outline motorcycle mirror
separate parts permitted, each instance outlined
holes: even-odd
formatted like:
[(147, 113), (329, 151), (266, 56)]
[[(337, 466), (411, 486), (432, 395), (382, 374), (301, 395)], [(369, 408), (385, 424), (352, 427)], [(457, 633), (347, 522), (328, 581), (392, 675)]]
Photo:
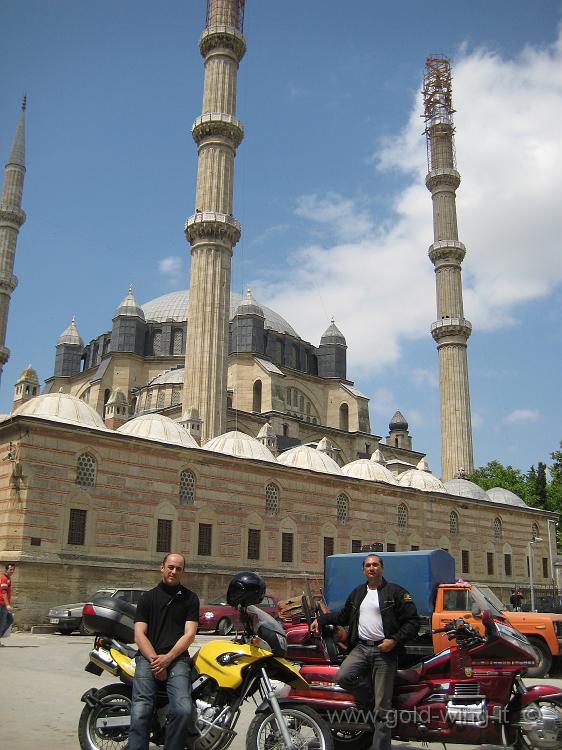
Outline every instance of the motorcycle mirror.
[(480, 609), (476, 603), (472, 606), (471, 612), (474, 617), (481, 617), (482, 615), (481, 609)]

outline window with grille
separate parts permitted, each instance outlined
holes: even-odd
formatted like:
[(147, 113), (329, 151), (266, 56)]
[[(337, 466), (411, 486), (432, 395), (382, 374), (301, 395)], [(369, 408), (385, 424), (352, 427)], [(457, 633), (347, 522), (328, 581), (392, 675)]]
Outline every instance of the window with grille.
[(533, 522), (531, 531), (532, 533), (532, 539), (534, 539), (538, 537), (539, 535), (539, 528), (537, 524)]
[(450, 535), (457, 535), (459, 532), (459, 523), (458, 514), (453, 510), (450, 514)]
[(153, 337), (153, 352), (154, 356), (158, 356), (161, 354), (162, 340), (162, 331), (155, 331)]
[(420, 548), (419, 545), (411, 545), (411, 551), (419, 551)]
[(494, 537), (498, 539), (502, 538), (502, 522), (500, 518), (496, 517), (493, 522), (493, 527)]
[(293, 562), (293, 551), (294, 537), (293, 533), (287, 532), (282, 532), (282, 562)]
[(183, 331), (180, 329), (175, 329), (173, 333), (172, 352), (173, 355), (179, 355), (183, 354)]
[(179, 495), (180, 504), (193, 504), (195, 500), (195, 496), (196, 478), (194, 473), (189, 470), (184, 470), (180, 472)]
[(247, 553), (248, 559), (258, 560), (260, 556), (260, 540), (261, 534), (259, 529), (250, 528), (248, 531), (248, 548)]
[(487, 552), (487, 574), (489, 575), (493, 575), (494, 573), (494, 553), (492, 552)]
[(212, 553), (212, 524), (200, 523), (198, 533), (198, 554), (202, 556), (210, 556)]
[(68, 535), (68, 545), (84, 545), (85, 541), (86, 527), (87, 511), (83, 509), (70, 508)]
[(504, 554), (504, 572), (506, 576), (511, 576), (512, 574), (512, 558), (511, 554)]
[(548, 558), (543, 557), (542, 560), (542, 572), (543, 578), (548, 578)]
[(165, 404), (165, 391), (162, 387), (158, 392), (157, 399), (157, 408), (163, 408)]
[(353, 539), (352, 538), (351, 545), (351, 551), (352, 553), (356, 553), (361, 552), (362, 542), (361, 540)]
[(279, 511), (279, 488), (273, 482), (267, 485), (265, 493), (265, 508), (267, 516), (274, 516), (278, 515)]
[(157, 519), (157, 528), (156, 551), (165, 553), (170, 551), (172, 546), (172, 520), (164, 519)]
[(347, 523), (349, 516), (349, 500), (345, 494), (340, 494), (337, 498), (336, 503), (337, 511), (336, 515), (338, 523), (345, 524)]
[(177, 387), (173, 387), (172, 391), (171, 404), (172, 406), (177, 405), (180, 403), (181, 399), (181, 388)]
[(408, 524), (408, 511), (407, 506), (402, 502), (398, 507), (397, 513), (398, 517), (398, 528), (405, 530)]
[(334, 537), (323, 537), (323, 552), (324, 558), (334, 554)]
[(83, 453), (78, 457), (77, 461), (76, 478), (75, 482), (78, 487), (95, 487), (96, 481), (96, 473), (97, 465), (95, 457), (88, 453)]
[(395, 552), (396, 550), (396, 544), (394, 543), (387, 543), (386, 548), (387, 548), (387, 552)]
[(461, 566), (462, 574), (469, 574), (470, 570), (469, 559), (469, 550), (461, 550)]

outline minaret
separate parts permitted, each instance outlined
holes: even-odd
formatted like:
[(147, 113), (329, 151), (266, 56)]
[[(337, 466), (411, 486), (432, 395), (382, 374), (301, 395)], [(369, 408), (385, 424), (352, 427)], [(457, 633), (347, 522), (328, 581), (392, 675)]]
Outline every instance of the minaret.
[(226, 430), (227, 362), (229, 335), (230, 283), (232, 249), (240, 237), (240, 223), (232, 216), (234, 157), (243, 136), (243, 125), (236, 117), (236, 91), (238, 66), (246, 48), (243, 30), (244, 0), (207, 0), (206, 25), (199, 42), (205, 70), (202, 115), (193, 123), (192, 134), (198, 148), (198, 168), (196, 188), (195, 214), (188, 219), (185, 226), (186, 237), (191, 246), (191, 262), (185, 376), (182, 421), (187, 422), (195, 408), (202, 421), (202, 443)]
[(461, 264), (466, 252), (464, 244), (458, 240), (456, 205), (456, 190), (460, 183), (460, 176), (455, 167), (454, 134), (450, 62), (445, 57), (429, 57), (426, 61), (423, 91), (425, 130), (427, 140), (428, 170), (426, 185), (432, 195), (433, 211), (434, 242), (429, 249), (429, 256), (436, 269), (437, 321), (431, 325), (431, 333), (437, 344), (439, 364), (441, 423), (441, 452), (442, 478), (444, 482), (452, 479), (461, 467), (468, 473), (473, 470), (473, 454), (467, 356), (467, 342), (472, 330), (470, 322), (464, 317), (461, 272)]
[(0, 378), (5, 364), (9, 360), (10, 351), (5, 345), (9, 307), (11, 295), (18, 283), (17, 277), (13, 273), (16, 246), (19, 230), (26, 217), (21, 205), (25, 171), (25, 122), (26, 96), (22, 101), (21, 111), (10, 154), (5, 166), (5, 172), (2, 195), (0, 202)]

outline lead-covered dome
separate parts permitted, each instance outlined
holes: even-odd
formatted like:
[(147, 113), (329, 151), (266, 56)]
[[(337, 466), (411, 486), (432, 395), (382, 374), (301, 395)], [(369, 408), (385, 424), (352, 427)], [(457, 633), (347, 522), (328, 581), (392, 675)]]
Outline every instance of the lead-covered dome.
[(255, 459), (264, 461), (275, 462), (275, 458), (269, 449), (254, 437), (235, 430), (226, 433), (213, 438), (206, 443), (204, 447), (207, 450), (243, 458)]
[(301, 445), (290, 449), (280, 454), (277, 459), (279, 463), (289, 466), (325, 473), (342, 475), (342, 471), (336, 461), (324, 452), (310, 446)]
[(367, 459), (358, 459), (342, 467), (342, 473), (348, 476), (371, 481), (376, 481), (385, 482), (391, 484), (398, 484), (395, 477), (383, 464)]
[(461, 497), (489, 501), (489, 498), (485, 491), (477, 484), (468, 480), (458, 478), (456, 479), (451, 479), (445, 483), (445, 491), (449, 494)]
[(488, 490), (486, 494), (489, 499), (494, 502), (517, 506), (529, 507), (518, 495), (504, 488), (499, 487), (495, 487)]
[(400, 431), (408, 431), (408, 423), (402, 413), (398, 409), (394, 414), (389, 423), (389, 432)]
[(57, 346), (65, 344), (78, 346), (83, 347), (83, 341), (79, 333), (75, 322), (75, 318), (73, 317), (68, 327), (61, 333), (57, 339)]
[(241, 299), (240, 303), (236, 306), (235, 315), (253, 315), (265, 318), (264, 312), (261, 306), (257, 303), (252, 294), (251, 289), (247, 289), (246, 297)]
[(346, 339), (342, 333), (335, 324), (335, 320), (332, 318), (329, 326), (324, 332), (321, 337), (320, 345), (327, 345), (336, 344), (344, 346), (346, 345)]
[(179, 424), (167, 416), (157, 413), (151, 413), (138, 416), (122, 425), (115, 431), (118, 433), (169, 444), (177, 445), (188, 448), (199, 448), (194, 438)]
[(120, 316), (129, 317), (138, 317), (143, 320), (145, 320), (145, 316), (142, 308), (136, 300), (133, 294), (132, 287), (129, 287), (127, 296), (123, 299), (117, 308), (114, 313), (113, 318)]
[(91, 428), (109, 431), (98, 413), (81, 399), (69, 394), (59, 392), (36, 396), (20, 406), (12, 412), (12, 416), (26, 416)]
[[(186, 322), (189, 295), (187, 290), (180, 291), (172, 292), (145, 303), (142, 306), (146, 320), (158, 322)], [(274, 311), (262, 304), (256, 302), (262, 310), (265, 317), (265, 328), (281, 333), (286, 333), (296, 338), (300, 338), (298, 334), (284, 318)], [(239, 293), (231, 292), (230, 297), (230, 320), (236, 313), (236, 309), (243, 299)]]
[(446, 492), (444, 484), (430, 472), (429, 467), (425, 458), (422, 458), (415, 469), (410, 469), (401, 474), (398, 483), (401, 486), (415, 488), (424, 491)]

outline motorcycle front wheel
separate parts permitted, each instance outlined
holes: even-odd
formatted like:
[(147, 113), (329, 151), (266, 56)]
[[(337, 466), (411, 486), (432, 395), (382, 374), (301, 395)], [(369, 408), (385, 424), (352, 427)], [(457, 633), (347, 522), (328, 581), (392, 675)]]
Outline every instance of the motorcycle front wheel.
[[(333, 750), (333, 743), (329, 728), (325, 721), (313, 710), (306, 706), (281, 707), (281, 712), (294, 748), (298, 750)], [(256, 714), (248, 729), (246, 740), (246, 750), (287, 750), (272, 710), (262, 713)]]
[[(131, 689), (124, 684), (112, 684), (97, 690), (96, 697), (99, 702), (92, 708), (86, 704), (81, 714), (78, 727), (79, 742), (82, 750), (125, 750), (128, 742), (129, 721), (119, 726), (119, 718), (130, 717), (131, 707)], [(108, 720), (108, 726), (103, 726), (104, 720)], [(114, 726), (111, 726), (111, 719), (115, 719)]]

